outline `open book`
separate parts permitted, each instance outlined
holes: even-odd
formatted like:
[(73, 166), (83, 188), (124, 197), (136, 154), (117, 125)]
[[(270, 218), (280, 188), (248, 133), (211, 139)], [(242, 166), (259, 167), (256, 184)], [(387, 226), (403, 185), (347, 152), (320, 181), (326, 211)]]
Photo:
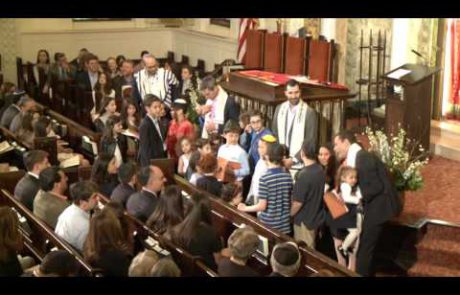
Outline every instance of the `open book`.
[(15, 148), (11, 145), (10, 145), (8, 141), (4, 141), (0, 143), (0, 154), (2, 154), (10, 151), (14, 149)]
[(124, 130), (120, 133), (126, 136), (131, 137), (138, 139), (139, 139), (139, 134), (128, 129)]
[(220, 157), (218, 159), (218, 172), (216, 176), (217, 179), (223, 182), (231, 182), (235, 181), (235, 177), (227, 174), (228, 173), (225, 173), (227, 169), (227, 167), (231, 170), (235, 171), (236, 170), (241, 169), (241, 164), (237, 162), (233, 162)]
[(93, 155), (96, 156), (98, 155), (98, 150), (97, 143), (94, 142), (86, 136), (82, 136), (82, 145), (83, 149), (87, 150), (88, 151), (92, 152)]
[(75, 155), (61, 162), (60, 165), (61, 168), (66, 168), (80, 165), (80, 159), (79, 155)]

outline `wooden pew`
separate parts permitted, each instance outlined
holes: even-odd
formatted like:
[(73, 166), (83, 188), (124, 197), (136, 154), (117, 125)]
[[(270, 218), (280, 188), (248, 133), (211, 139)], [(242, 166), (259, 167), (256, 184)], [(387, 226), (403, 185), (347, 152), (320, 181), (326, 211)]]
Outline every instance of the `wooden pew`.
[[(176, 183), (183, 190), (189, 194), (193, 194), (198, 193), (206, 195), (210, 198), (212, 210), (220, 216), (223, 221), (221, 226), (226, 230), (225, 227), (233, 227), (235, 228), (243, 223), (250, 226), (260, 235), (268, 239), (270, 252), (273, 247), (276, 243), (287, 241), (294, 241), (294, 239), (278, 231), (268, 228), (260, 222), (254, 217), (240, 211), (212, 195), (192, 185), (180, 176), (176, 175), (174, 179)], [(305, 247), (299, 247), (302, 255), (302, 266), (299, 272), (301, 274), (311, 274), (323, 269), (331, 270), (336, 276), (359, 276), (355, 273), (350, 271), (324, 255), (312, 249)]]
[[(133, 235), (135, 239), (134, 252), (136, 254), (144, 248), (147, 248), (156, 251), (154, 245), (156, 245), (170, 253), (176, 263), (181, 270), (183, 276), (187, 277), (204, 276), (217, 277), (218, 275), (211, 269), (205, 265), (201, 258), (192, 255), (184, 249), (176, 245), (170, 241), (161, 237), (161, 236), (154, 232), (149, 228), (143, 222), (131, 215), (130, 215), (125, 211), (130, 226), (133, 230)], [(103, 196), (100, 200), (103, 205), (107, 204), (110, 200)]]
[(92, 161), (96, 157), (90, 151), (82, 146), (83, 142), (82, 137), (86, 136), (93, 142), (98, 146), (99, 146), (100, 141), (102, 134), (96, 132), (70, 119), (65, 116), (47, 108), (37, 103), (40, 108), (44, 109), (44, 113), (52, 119), (56, 120), (65, 130), (65, 134), (61, 134), (61, 137), (69, 143), (70, 147), (74, 149), (75, 151), (84, 155), (84, 156)]
[(25, 168), (23, 161), (23, 156), (24, 152), (28, 150), (28, 148), (24, 146), (17, 140), (16, 136), (7, 129), (1, 126), (0, 127), (1, 138), (0, 142), (5, 140), (9, 142), (14, 148), (13, 150), (0, 154), (0, 163), (4, 163), (6, 162), (13, 166), (17, 167), (19, 169)]
[(81, 269), (81, 275), (86, 276), (95, 276), (100, 275), (101, 271), (90, 266), (76, 250), (68, 243), (56, 235), (52, 229), (44, 222), (38, 218), (29, 210), (25, 206), (15, 199), (11, 193), (4, 189), (2, 189), (0, 195), (0, 204), (14, 208), (18, 213), (26, 219), (31, 231), (28, 235), (29, 241), (33, 242), (33, 247), (38, 253), (36, 254), (43, 258), (51, 249), (56, 248), (67, 251), (75, 257), (80, 265)]

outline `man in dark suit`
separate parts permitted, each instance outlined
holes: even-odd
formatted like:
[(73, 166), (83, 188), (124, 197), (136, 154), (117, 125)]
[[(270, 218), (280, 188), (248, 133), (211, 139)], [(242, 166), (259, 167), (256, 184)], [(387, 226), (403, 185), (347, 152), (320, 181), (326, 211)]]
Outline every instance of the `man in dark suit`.
[(126, 97), (123, 90), (125, 88), (122, 86), (130, 86), (131, 88), (128, 95), (133, 97), (137, 103), (140, 109), (142, 109), (142, 100), (134, 78), (134, 65), (133, 61), (129, 60), (125, 60), (122, 64), (121, 69), (122, 76), (117, 76), (114, 80), (114, 88), (116, 93), (116, 97), (125, 99)]
[(84, 71), (84, 65), (82, 61), (83, 61), (85, 55), (89, 53), (89, 51), (85, 48), (81, 48), (83, 49), (80, 49), (78, 57), (72, 60), (70, 63), (77, 71), (77, 72), (81, 72)]
[(137, 171), (137, 164), (130, 162), (124, 163), (119, 167), (118, 176), (120, 183), (113, 191), (110, 197), (112, 201), (120, 203), (125, 209), (127, 201), (132, 194), (136, 193)]
[(151, 158), (152, 159), (166, 158), (166, 147), (164, 133), (165, 135), (164, 126), (160, 123), (161, 107), (162, 101), (156, 96), (149, 94), (144, 99), (145, 110), (147, 114), (142, 121), (139, 128), (139, 154), (138, 156), (141, 166), (149, 166)]
[(201, 89), (203, 95), (207, 100), (206, 105), (197, 107), (197, 113), (200, 115), (205, 115), (205, 121), (203, 129), (202, 137), (208, 138), (211, 133), (223, 134), (224, 123), (232, 119), (232, 120), (239, 121), (240, 107), (235, 101), (234, 97), (228, 95), (223, 88), (218, 85), (216, 80), (213, 76), (208, 76), (203, 79), (200, 89)]
[(48, 159), (48, 153), (44, 151), (40, 150), (34, 150), (27, 152), (24, 156), (24, 164), (28, 172), (17, 184), (14, 191), (14, 196), (30, 210), (33, 211), (33, 205), (34, 199), (36, 195), (40, 188), (39, 175), (41, 171), (50, 166)]
[(85, 63), (86, 69), (78, 74), (76, 78), (76, 83), (82, 90), (87, 91), (92, 91), (95, 85), (98, 81), (99, 73), (99, 64), (98, 57), (93, 54), (89, 53), (85, 55)]
[(384, 223), (400, 213), (401, 209), (401, 205), (398, 194), (394, 186), (391, 182), (386, 171), (385, 165), (374, 155), (361, 148), (356, 142), (356, 138), (352, 132), (348, 130), (342, 130), (334, 137), (334, 149), (338, 159), (345, 159), (345, 165), (355, 167), (358, 172), (358, 184), (363, 197), (364, 219), (358, 247), (356, 272), (364, 276), (371, 276), (374, 274), (373, 265), (374, 252), (384, 225)]
[(132, 215), (137, 218), (143, 222), (146, 222), (155, 209), (159, 201), (160, 192), (164, 188), (164, 184), (166, 180), (162, 171), (158, 167), (151, 165), (141, 168), (138, 178), (141, 185), (143, 186), (141, 192), (136, 193), (130, 196), (126, 205), (128, 213)]
[(57, 52), (54, 56), (55, 63), (53, 63), (50, 67), (48, 78), (48, 85), (54, 86), (54, 82), (61, 81), (67, 81), (75, 79), (76, 73), (76, 68), (72, 65), (68, 63), (67, 58), (64, 53)]
[(25, 93), (26, 92), (22, 91), (21, 92), (17, 92), (13, 94), (10, 98), (11, 99), (11, 103), (4, 111), (2, 115), (0, 124), (5, 128), (9, 128), (9, 127), (15, 116), (19, 113), (21, 109), (18, 105), (21, 98), (22, 97), (23, 97)]

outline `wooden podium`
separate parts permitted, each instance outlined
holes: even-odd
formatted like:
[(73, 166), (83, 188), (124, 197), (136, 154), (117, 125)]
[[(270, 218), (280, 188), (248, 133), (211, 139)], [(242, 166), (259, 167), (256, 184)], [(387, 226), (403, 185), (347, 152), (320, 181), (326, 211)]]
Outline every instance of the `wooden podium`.
[(391, 134), (396, 135), (398, 132), (399, 125), (406, 130), (408, 138), (421, 144), (425, 150), (429, 150), (430, 144), (431, 111), (433, 91), (433, 77), (440, 69), (436, 68), (432, 68), (422, 65), (410, 64), (406, 64), (383, 75), (383, 77), (387, 82), (386, 118), (385, 123), (386, 132), (388, 136)]

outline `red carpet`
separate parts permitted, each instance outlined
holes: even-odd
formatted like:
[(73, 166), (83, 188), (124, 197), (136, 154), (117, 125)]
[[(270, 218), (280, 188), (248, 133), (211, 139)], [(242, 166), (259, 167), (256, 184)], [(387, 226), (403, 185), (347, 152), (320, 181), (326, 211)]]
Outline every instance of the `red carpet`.
[(460, 200), (459, 196), (460, 190), (460, 162), (455, 161), (440, 157), (434, 156), (427, 166), (423, 169), (422, 173), (425, 181), (424, 187), (420, 190), (415, 192), (406, 192), (405, 205), (401, 219), (407, 219), (421, 217), (432, 219), (437, 219), (460, 224)]

